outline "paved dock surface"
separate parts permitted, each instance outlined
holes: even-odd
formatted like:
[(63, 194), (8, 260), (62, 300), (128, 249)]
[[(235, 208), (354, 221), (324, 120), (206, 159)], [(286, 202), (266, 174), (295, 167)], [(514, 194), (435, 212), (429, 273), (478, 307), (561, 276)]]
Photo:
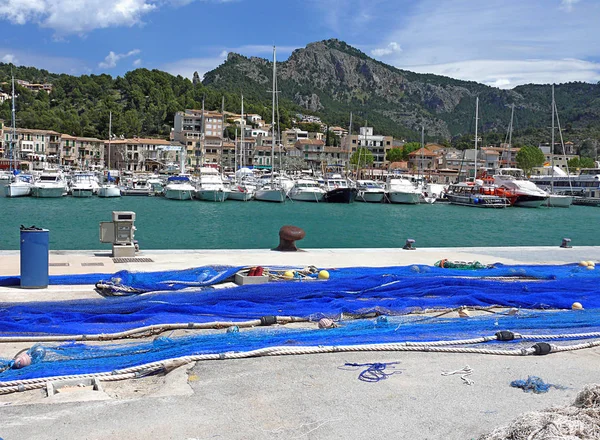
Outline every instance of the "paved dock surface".
[[(176, 440), (219, 439), (472, 439), (498, 426), (508, 424), (521, 413), (571, 403), (583, 385), (600, 382), (598, 367), (600, 348), (544, 356), (515, 357), (486, 355), (385, 352), (343, 353), (200, 362), (181, 367), (168, 374), (126, 381), (103, 383), (103, 392), (83, 389), (47, 397), (43, 389), (0, 396), (0, 439), (103, 439), (172, 439)], [(111, 273), (122, 269), (150, 271), (186, 268), (211, 264), (315, 266), (320, 267), (379, 266), (430, 264), (442, 259), (512, 264), (563, 264), (587, 260), (600, 261), (600, 247), (579, 247), (564, 249), (557, 247), (547, 248), (432, 248), (409, 251), (398, 249), (327, 249), (285, 254), (268, 251), (143, 251), (139, 256), (153, 261), (145, 263), (116, 263), (103, 252), (52, 252), (50, 262), (69, 264), (51, 267), (51, 274), (86, 273)], [(90, 286), (53, 286), (43, 290), (0, 289), (0, 302), (57, 300), (99, 297)], [(340, 369), (346, 363), (398, 362), (400, 372), (377, 384), (358, 381), (359, 371)], [(529, 394), (508, 385), (514, 379), (525, 379), (534, 374), (548, 382), (568, 387), (563, 390), (551, 389), (547, 394)], [(19, 274), (18, 252), (0, 251), (0, 275)], [(442, 376), (442, 371), (457, 370), (469, 365), (473, 370), (474, 385), (468, 386), (457, 376)], [(0, 358), (10, 358), (24, 345), (0, 343)], [(80, 263), (104, 263), (84, 266)]]

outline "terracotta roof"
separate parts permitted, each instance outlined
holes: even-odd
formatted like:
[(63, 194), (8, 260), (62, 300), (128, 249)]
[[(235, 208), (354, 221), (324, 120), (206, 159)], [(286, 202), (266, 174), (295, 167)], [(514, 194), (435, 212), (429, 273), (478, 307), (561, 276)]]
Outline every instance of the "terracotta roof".
[(296, 142), (296, 145), (321, 145), (321, 146), (325, 144), (325, 142), (321, 140), (313, 139), (301, 139)]
[(437, 156), (437, 153), (431, 151), (426, 148), (421, 148), (408, 154), (410, 155), (408, 156), (413, 157), (419, 156), (432, 157)]
[(433, 143), (427, 143), (425, 146), (425, 148), (431, 151), (435, 151), (433, 152), (447, 148), (442, 145)]
[(408, 163), (404, 161), (399, 161), (401, 162), (394, 162), (390, 164), (390, 169), (408, 169)]

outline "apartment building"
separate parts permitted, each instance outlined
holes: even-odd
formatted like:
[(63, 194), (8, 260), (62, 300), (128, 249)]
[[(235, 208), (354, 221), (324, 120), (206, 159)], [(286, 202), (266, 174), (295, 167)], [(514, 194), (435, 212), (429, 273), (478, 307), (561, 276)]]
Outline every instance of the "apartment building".
[(393, 148), (393, 136), (373, 135), (373, 127), (361, 127), (358, 135), (348, 135), (343, 138), (341, 143), (344, 150), (349, 150), (351, 154), (364, 147), (369, 149), (374, 156), (373, 168), (387, 168), (389, 163), (386, 159), (387, 152)]
[(93, 168), (103, 168), (105, 163), (104, 150), (104, 141), (96, 138), (86, 137), (80, 137), (64, 134), (56, 137), (56, 141), (52, 156), (56, 157), (56, 162), (61, 165), (76, 168), (88, 169)]
[(138, 172), (150, 172), (159, 170), (165, 168), (170, 164), (179, 164), (181, 159), (181, 155), (184, 154), (185, 146), (179, 142), (148, 138), (135, 138), (131, 139), (115, 139), (110, 141), (110, 149), (108, 140), (104, 141), (104, 150), (106, 160), (110, 169), (117, 169)]

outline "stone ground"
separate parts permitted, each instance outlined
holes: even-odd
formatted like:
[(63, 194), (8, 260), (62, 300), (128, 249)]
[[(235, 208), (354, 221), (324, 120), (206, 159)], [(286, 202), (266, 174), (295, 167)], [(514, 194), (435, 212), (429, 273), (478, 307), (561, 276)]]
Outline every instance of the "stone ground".
[[(22, 439), (316, 439), (364, 438), (449, 439), (471, 439), (509, 422), (522, 412), (571, 403), (583, 385), (600, 382), (597, 365), (600, 359), (600, 348), (553, 354), (542, 357), (502, 357), (489, 355), (379, 352), (343, 353), (200, 362), (181, 367), (167, 374), (120, 382), (101, 382), (102, 390), (94, 391), (86, 387), (69, 389), (49, 398), (43, 389), (0, 396), (0, 437), (5, 440)], [(96, 256), (93, 252), (52, 252), (50, 262), (67, 262), (70, 266), (52, 266), (53, 273), (110, 273), (122, 269), (163, 270), (211, 264), (252, 265), (279, 265), (331, 267), (431, 264), (440, 259), (513, 264), (558, 264), (600, 259), (600, 248), (591, 247), (557, 248), (517, 248), (421, 249), (405, 251), (395, 249), (351, 250), (311, 250), (301, 253), (283, 254), (267, 251), (145, 251), (140, 257), (152, 258), (155, 262), (115, 264), (105, 255)], [(43, 290), (0, 289), (0, 302), (58, 300), (97, 297), (91, 286), (53, 286)], [(378, 383), (365, 383), (357, 379), (359, 372), (340, 368), (346, 363), (398, 362), (399, 372)], [(547, 394), (529, 394), (508, 385), (513, 379), (525, 379), (530, 375), (538, 375), (548, 382), (569, 387), (564, 390), (553, 389)], [(19, 271), (17, 252), (0, 251), (0, 275), (16, 275)], [(442, 371), (461, 369), (467, 365), (473, 369), (473, 386), (465, 385), (459, 376), (442, 376)], [(0, 344), (0, 358), (10, 358), (21, 348), (29, 345), (25, 344)], [(82, 262), (103, 262), (104, 266), (81, 266)]]

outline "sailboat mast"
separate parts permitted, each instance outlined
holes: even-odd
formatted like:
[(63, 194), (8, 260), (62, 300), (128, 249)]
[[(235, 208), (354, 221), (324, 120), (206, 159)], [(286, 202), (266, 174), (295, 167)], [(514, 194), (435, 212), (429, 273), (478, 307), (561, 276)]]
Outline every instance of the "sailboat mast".
[(422, 126), (421, 135), (421, 159), (419, 169), (419, 179), (421, 176), (421, 174), (424, 174), (423, 159), (424, 161), (424, 126)]
[(477, 96), (476, 101), (476, 114), (475, 121), (476, 119), (475, 130), (475, 151), (474, 170), (474, 181), (476, 180), (477, 174), (477, 170), (478, 148), (478, 118), (479, 99)]
[(221, 135), (221, 153), (220, 158), (221, 176), (223, 176), (223, 159), (224, 143), (224, 139), (225, 117), (225, 103), (224, 94), (222, 97), (221, 116), (222, 114)]
[(350, 137), (352, 134), (352, 112), (350, 112), (350, 118), (349, 123), (348, 136), (346, 137), (347, 141), (347, 146), (346, 144), (347, 152), (347, 156), (346, 173), (346, 177), (348, 174), (348, 170), (350, 169), (350, 165), (351, 151)]
[(272, 143), (271, 154), (271, 185), (273, 185), (274, 173), (274, 156), (275, 134), (275, 110), (276, 88), (276, 49), (273, 45), (273, 74), (272, 107), (272, 140), (271, 145)]
[(13, 163), (15, 152), (15, 147), (14, 145), (16, 137), (16, 121), (15, 98), (15, 89), (14, 76), (12, 76), (12, 131), (12, 135), (10, 144), (9, 163), (9, 167), (11, 172), (13, 169)]
[(237, 156), (238, 150), (238, 141), (237, 128), (235, 132), (234, 149), (234, 178), (236, 183), (237, 183), (238, 155)]
[(111, 147), (112, 129), (112, 112), (109, 112), (109, 120), (108, 147), (108, 164), (104, 164), (110, 172)]
[(512, 136), (513, 130), (514, 110), (514, 102), (511, 106), (511, 118), (509, 126), (508, 141), (508, 145), (506, 155), (508, 161), (509, 153), (510, 155), (510, 150), (512, 147)]
[(552, 116), (551, 139), (551, 145), (550, 149), (551, 161), (551, 193), (554, 193), (554, 155), (555, 133), (555, 104), (554, 83), (552, 86)]
[(245, 125), (246, 120), (244, 116), (244, 98), (242, 93), (241, 98), (241, 139), (240, 144), (241, 142), (240, 151), (240, 168), (244, 167), (245, 165), (245, 146), (244, 142), (245, 128), (246, 123)]
[[(202, 119), (201, 128), (202, 132), (201, 133), (201, 141), (200, 162), (200, 169), (203, 165), (204, 163), (205, 135), (205, 100), (203, 96), (202, 103), (202, 111), (201, 116), (202, 114), (201, 121)], [(198, 157), (196, 157), (196, 164), (198, 167)]]

